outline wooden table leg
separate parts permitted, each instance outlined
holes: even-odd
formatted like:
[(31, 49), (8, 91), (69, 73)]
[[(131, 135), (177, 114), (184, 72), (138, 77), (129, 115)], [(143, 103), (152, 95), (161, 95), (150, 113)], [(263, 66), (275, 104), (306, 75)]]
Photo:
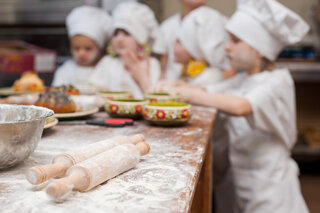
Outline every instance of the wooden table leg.
[(206, 151), (206, 155), (204, 161), (200, 175), (197, 185), (196, 190), (190, 212), (193, 213), (211, 213), (212, 211), (212, 177), (213, 179), (212, 172), (212, 137), (210, 137), (208, 142), (208, 146)]

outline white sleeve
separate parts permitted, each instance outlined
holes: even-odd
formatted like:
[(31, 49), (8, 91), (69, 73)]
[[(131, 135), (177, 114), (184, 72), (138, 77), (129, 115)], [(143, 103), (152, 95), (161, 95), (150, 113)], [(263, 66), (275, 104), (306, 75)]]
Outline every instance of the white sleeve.
[(160, 27), (158, 31), (158, 35), (157, 35), (152, 47), (152, 50), (154, 53), (163, 55), (168, 54), (169, 49), (168, 46), (168, 41), (166, 41), (166, 22), (164, 22)]
[(108, 81), (110, 80), (110, 76), (108, 76), (108, 62), (107, 57), (109, 56), (106, 56), (102, 58), (96, 67), (94, 72), (91, 76), (89, 80), (89, 83), (98, 88), (101, 90), (107, 90), (108, 88)]
[(267, 81), (261, 82), (255, 87), (246, 94), (245, 97), (250, 103), (252, 108), (252, 115), (248, 116), (247, 118), (249, 122), (253, 127), (261, 130), (275, 135), (279, 138), (290, 148), (292, 147), (295, 142), (296, 136), (296, 124), (295, 101), (294, 89), (293, 82), (286, 81), (280, 77), (280, 78)]
[(212, 93), (224, 93), (231, 89), (237, 88), (246, 77), (247, 75), (244, 73), (236, 73), (236, 75), (228, 79), (222, 80), (222, 81), (215, 84), (211, 84), (206, 86), (205, 89), (206, 87), (207, 92)]
[(223, 74), (222, 73), (219, 69), (211, 67), (207, 67), (202, 73), (197, 76), (190, 79), (189, 82), (189, 83), (196, 84), (200, 85), (204, 87), (215, 84), (222, 81), (224, 78)]
[(228, 80), (227, 80), (214, 84), (212, 84), (205, 86), (206, 91), (210, 93), (225, 93), (229, 88), (233, 88), (232, 87), (229, 83), (231, 82)]
[(52, 82), (52, 86), (58, 86), (72, 84), (71, 80), (72, 76), (72, 72), (74, 68), (73, 69), (72, 62), (69, 60), (67, 61), (57, 69), (54, 75), (54, 77)]
[(161, 73), (161, 69), (159, 61), (155, 58), (151, 57), (150, 60), (150, 78), (152, 85), (156, 85), (159, 81)]

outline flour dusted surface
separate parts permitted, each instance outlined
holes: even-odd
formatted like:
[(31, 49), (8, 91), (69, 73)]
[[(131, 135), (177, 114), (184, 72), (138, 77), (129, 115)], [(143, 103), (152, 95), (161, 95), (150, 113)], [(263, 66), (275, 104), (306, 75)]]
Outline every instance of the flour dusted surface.
[[(134, 126), (122, 128), (111, 128), (83, 125), (59, 125), (45, 132), (35, 152), (22, 164), (9, 170), (0, 172), (0, 198), (1, 212), (30, 212), (34, 213), (41, 212), (70, 212), (83, 213), (91, 212), (95, 213), (110, 212), (187, 212), (195, 189), (196, 181), (199, 175), (208, 139), (212, 126), (212, 121), (214, 117), (214, 110), (209, 110), (195, 106), (194, 116), (189, 124), (183, 127), (165, 128), (149, 126), (143, 121), (136, 122)], [(140, 161), (136, 167), (84, 193), (74, 191), (64, 202), (56, 203), (51, 201), (41, 187), (34, 187), (25, 180), (25, 173), (27, 169), (33, 166), (50, 163), (54, 156), (63, 152), (118, 135), (132, 135), (143, 133), (151, 148), (150, 153), (142, 157)], [(99, 113), (96, 117), (106, 117), (105, 113)]]

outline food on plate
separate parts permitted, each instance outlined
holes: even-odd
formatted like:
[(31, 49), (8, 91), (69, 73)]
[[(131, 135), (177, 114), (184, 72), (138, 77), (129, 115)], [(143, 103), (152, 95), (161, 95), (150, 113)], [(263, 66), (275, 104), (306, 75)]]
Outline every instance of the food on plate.
[(76, 110), (76, 106), (75, 102), (71, 99), (69, 95), (63, 92), (59, 91), (53, 91), (41, 94), (40, 94), (39, 98), (35, 104), (35, 105), (44, 107), (48, 108), (52, 110), (56, 113), (66, 113), (75, 112)]
[(77, 88), (72, 85), (61, 85), (63, 86), (53, 87), (48, 89), (48, 91), (59, 91), (67, 93), (69, 95), (80, 95), (80, 92)]
[(45, 87), (44, 84), (43, 80), (39, 78), (37, 74), (34, 72), (28, 71), (24, 73), (23, 73), (20, 79), (16, 80), (13, 85), (13, 90), (17, 92), (43, 92)]

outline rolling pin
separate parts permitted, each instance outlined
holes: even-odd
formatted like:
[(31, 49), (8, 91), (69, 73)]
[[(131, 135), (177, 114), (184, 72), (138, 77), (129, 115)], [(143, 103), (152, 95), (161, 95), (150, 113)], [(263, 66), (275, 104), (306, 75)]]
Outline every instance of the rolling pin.
[(63, 176), (70, 167), (74, 165), (91, 157), (101, 153), (118, 145), (122, 144), (131, 143), (136, 144), (141, 141), (144, 141), (144, 135), (138, 134), (130, 137), (124, 136), (118, 136), (105, 140), (90, 144), (90, 145), (82, 147), (78, 149), (69, 151), (65, 153), (58, 155), (53, 159), (52, 164), (44, 165), (33, 167), (28, 170), (26, 174), (26, 179), (32, 184), (39, 184), (52, 178), (58, 176)]
[(87, 191), (100, 184), (132, 168), (139, 162), (140, 157), (148, 153), (150, 149), (149, 143), (144, 142), (140, 142), (135, 145), (133, 144), (125, 144), (119, 145), (113, 148), (93, 157), (79, 163), (69, 168), (67, 172), (67, 176), (63, 178), (54, 180), (47, 186), (46, 191), (50, 198), (54, 200), (59, 200), (64, 198), (73, 190), (81, 191), (82, 192)]

